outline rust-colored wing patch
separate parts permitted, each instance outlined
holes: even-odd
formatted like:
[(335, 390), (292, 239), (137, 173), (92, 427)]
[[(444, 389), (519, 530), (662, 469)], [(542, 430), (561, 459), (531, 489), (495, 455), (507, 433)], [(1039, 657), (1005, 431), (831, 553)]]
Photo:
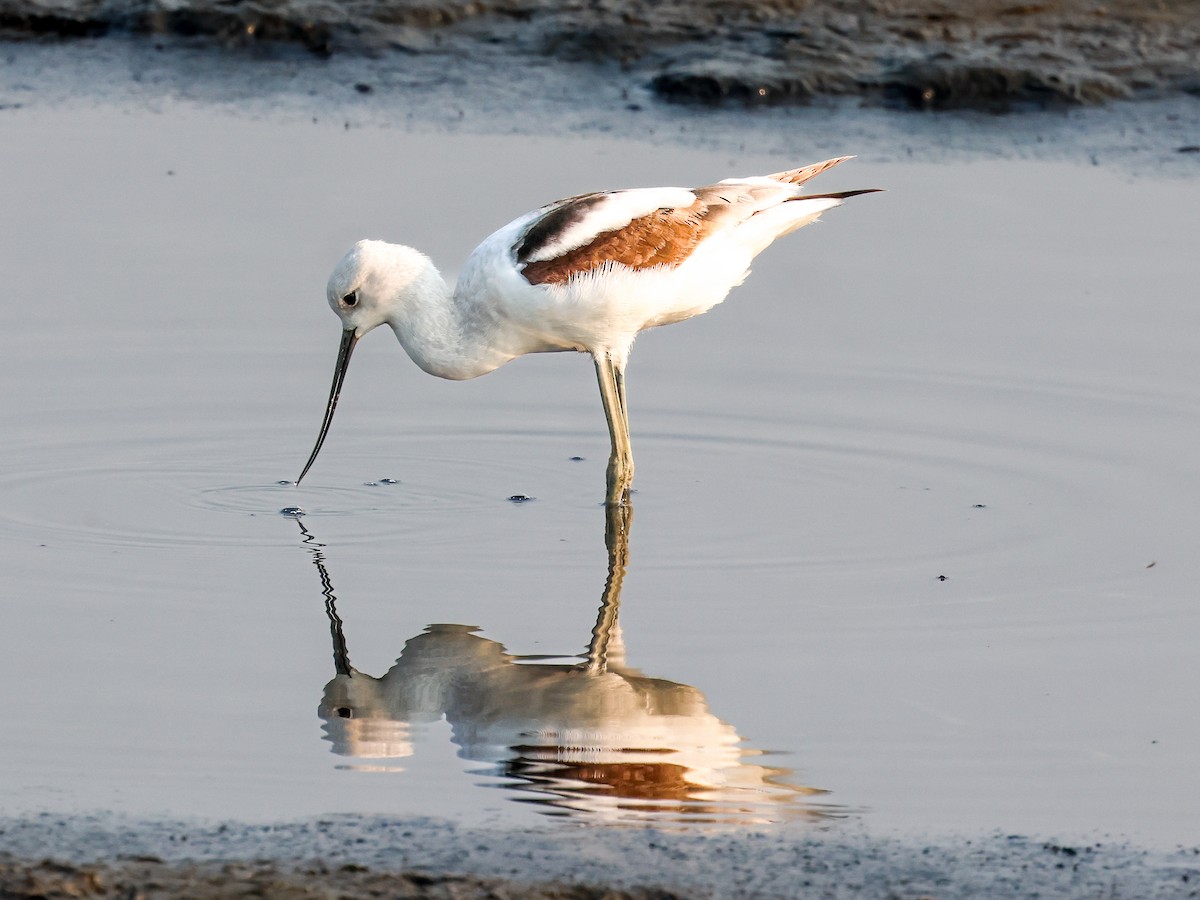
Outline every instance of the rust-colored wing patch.
[[(711, 230), (719, 216), (711, 216), (712, 207), (701, 198), (691, 206), (684, 208), (663, 208), (633, 220), (621, 228), (600, 233), (589, 243), (550, 259), (523, 263), (523, 276), (532, 284), (562, 284), (575, 275), (590, 271), (607, 263), (619, 264), (632, 269), (641, 269), (659, 265), (674, 267), (684, 261)], [(524, 249), (529, 243), (528, 236), (518, 249), (518, 263), (522, 264), (522, 257), (529, 258)], [(543, 227), (543, 222), (538, 222), (531, 231)], [(551, 216), (560, 214), (557, 209)]]

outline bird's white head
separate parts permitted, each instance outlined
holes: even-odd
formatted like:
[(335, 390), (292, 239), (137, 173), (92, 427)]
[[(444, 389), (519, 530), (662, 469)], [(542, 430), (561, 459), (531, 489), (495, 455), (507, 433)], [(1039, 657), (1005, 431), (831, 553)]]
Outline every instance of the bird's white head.
[(378, 326), (392, 321), (413, 289), (420, 290), (434, 268), (428, 257), (411, 247), (374, 240), (361, 240), (350, 249), (334, 268), (327, 285), (327, 302), (341, 319), (344, 331), (352, 331), (358, 339)]
[(375, 240), (362, 240), (355, 244), (334, 269), (327, 284), (327, 302), (342, 321), (342, 336), (326, 411), (316, 445), (297, 482), (301, 480), (315, 461), (329, 429), (355, 345), (361, 337), (382, 324), (395, 324), (412, 297), (428, 293), (430, 284), (441, 277), (427, 256), (412, 248)]

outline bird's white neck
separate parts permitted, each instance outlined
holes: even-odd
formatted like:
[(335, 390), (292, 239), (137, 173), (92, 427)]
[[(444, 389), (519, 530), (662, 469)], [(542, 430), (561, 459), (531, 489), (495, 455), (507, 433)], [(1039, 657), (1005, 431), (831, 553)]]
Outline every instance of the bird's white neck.
[(516, 356), (491, 345), (488, 338), (490, 332), (488, 310), (481, 305), (463, 301), (456, 296), (431, 261), (425, 258), (425, 263), (412, 277), (387, 320), (407, 353), (422, 370), (435, 376), (455, 380), (469, 379), (492, 371)]

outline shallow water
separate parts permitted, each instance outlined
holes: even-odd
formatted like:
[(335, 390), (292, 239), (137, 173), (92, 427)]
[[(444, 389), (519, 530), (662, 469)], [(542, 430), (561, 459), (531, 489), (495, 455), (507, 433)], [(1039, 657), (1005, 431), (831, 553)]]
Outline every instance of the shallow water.
[[(0, 435), (0, 560), (8, 587), (0, 670), (15, 699), (0, 793), (6, 812), (106, 809), (266, 820), (343, 811), (446, 816), (470, 823), (543, 822), (546, 811), (588, 820), (859, 821), (880, 831), (1112, 832), (1166, 843), (1194, 839), (1200, 725), (1194, 708), (1200, 412), (1194, 223), (1200, 180), (1134, 180), (1106, 168), (1010, 161), (928, 165), (859, 159), (820, 179), (823, 190), (883, 186), (765, 253), (748, 282), (708, 316), (640, 338), (628, 376), (638, 475), (619, 617), (626, 658), (612, 661), (612, 692), (678, 703), (671, 715), (630, 726), (618, 701), (572, 694), (610, 574), (602, 499), (607, 436), (588, 359), (564, 354), (523, 359), (479, 381), (452, 384), (423, 376), (384, 333), (359, 348), (329, 442), (302, 488), (290, 487), (316, 435), (338, 335), (322, 294), (327, 271), (354, 238), (373, 235), (420, 244), (448, 272), (490, 228), (547, 199), (605, 186), (701, 182), (815, 160), (801, 134), (792, 159), (606, 139), (503, 137), (245, 118), (165, 100), (158, 112), (108, 107), (4, 110), (2, 347), (6, 371)], [(333, 696), (350, 663), (366, 699)], [(552, 732), (587, 751), (545, 760)]]

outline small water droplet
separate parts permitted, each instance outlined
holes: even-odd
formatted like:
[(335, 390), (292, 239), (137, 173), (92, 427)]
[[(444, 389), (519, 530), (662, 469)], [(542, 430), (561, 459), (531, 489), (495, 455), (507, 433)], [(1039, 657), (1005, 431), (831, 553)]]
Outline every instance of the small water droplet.
[(284, 507), (279, 511), (281, 515), (294, 518), (298, 518), (305, 515), (305, 511), (299, 507)]
[(517, 504), (529, 502), (536, 498), (521, 494), (515, 494), (508, 497), (508, 501)]
[(400, 483), (397, 479), (391, 478), (382, 478), (378, 480), (380, 484), (389, 485), (394, 485)]

